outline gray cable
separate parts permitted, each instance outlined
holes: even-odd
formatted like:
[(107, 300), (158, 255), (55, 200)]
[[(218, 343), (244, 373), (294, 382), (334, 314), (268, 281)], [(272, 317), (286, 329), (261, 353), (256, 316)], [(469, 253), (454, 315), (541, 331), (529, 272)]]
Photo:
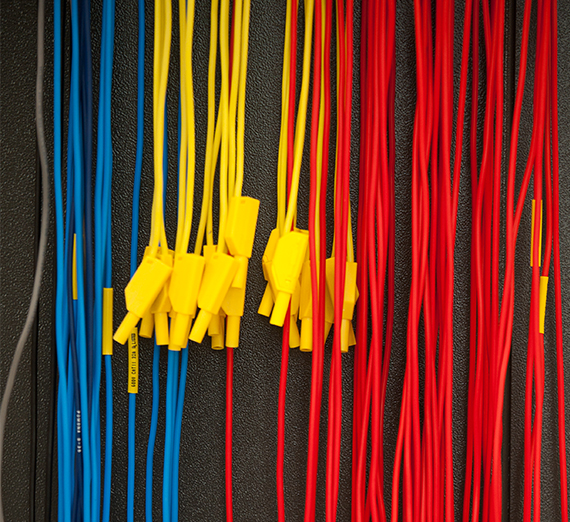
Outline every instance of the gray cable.
[(32, 293), (29, 307), (24, 327), (18, 341), (10, 368), (0, 408), (0, 522), (4, 522), (2, 490), (2, 472), (5, 429), (9, 402), (13, 389), (20, 360), (37, 312), (43, 269), (45, 260), (49, 220), (49, 181), (47, 155), (44, 127), (43, 98), (44, 64), (45, 0), (38, 0), (37, 56), (36, 93), (35, 111), (37, 140), (40, 156), (42, 184), (42, 207), (40, 239)]

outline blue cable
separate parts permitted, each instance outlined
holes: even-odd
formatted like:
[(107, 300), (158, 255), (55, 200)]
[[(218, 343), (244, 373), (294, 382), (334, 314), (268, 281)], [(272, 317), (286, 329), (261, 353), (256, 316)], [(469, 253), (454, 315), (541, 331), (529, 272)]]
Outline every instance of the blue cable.
[[(114, 37), (115, 0), (105, 0), (103, 4), (101, 55), (98, 126), (97, 133), (98, 137), (95, 200), (95, 309), (94, 348), (92, 357), (93, 367), (93, 389), (91, 418), (92, 464), (93, 468), (92, 491), (92, 517), (95, 522), (100, 519), (101, 465), (100, 392), (102, 359), (103, 288), (111, 288), (111, 195), (112, 173), (111, 110), (111, 97)], [(108, 522), (110, 515), (110, 496), (112, 461), (113, 402), (111, 355), (106, 355), (105, 360), (106, 392), (106, 431), (104, 480), (103, 493), (103, 521)]]
[(181, 350), (181, 355), (180, 380), (178, 390), (178, 396), (176, 404), (175, 430), (174, 437), (174, 453), (172, 458), (173, 466), (172, 493), (172, 522), (178, 522), (179, 490), (179, 465), (182, 421), (186, 384), (187, 377), (188, 359), (189, 354), (188, 345)]
[(58, 522), (64, 522), (64, 513), (66, 510), (65, 498), (62, 492), (64, 488), (64, 473), (65, 475), (64, 467), (63, 442), (62, 417), (63, 404), (62, 401), (62, 395), (66, 392), (60, 380), (57, 395), (57, 421), (56, 425), (57, 433), (57, 462), (61, 464), (57, 466), (58, 480), (58, 493), (57, 497), (58, 503)]
[[(187, 345), (181, 351), (180, 359), (181, 361), (180, 378), (178, 388), (175, 412), (172, 463), (172, 512), (171, 514), (172, 522), (178, 522), (179, 486), (179, 464), (182, 418), (185, 393), (188, 361), (188, 350)], [(180, 153), (181, 121), (181, 105), (179, 100), (178, 127), (178, 150)]]
[[(154, 342), (154, 346), (152, 372), (152, 405), (150, 429), (147, 450), (146, 473), (145, 506), (145, 516), (147, 522), (152, 522), (153, 516), (152, 512), (153, 500), (153, 490), (154, 454), (157, 430), (159, 405), (160, 398), (159, 387), (160, 346), (156, 342), (156, 336)], [(163, 197), (166, 198), (167, 174), (167, 136), (165, 132), (165, 154), (163, 163), (164, 181), (164, 186)]]
[[(130, 273), (132, 278), (136, 270), (138, 262), (139, 205), (143, 152), (144, 130), (144, 64), (145, 42), (145, 31), (144, 0), (139, 0), (138, 5), (138, 54), (137, 77), (137, 141), (132, 212)], [(135, 455), (135, 434), (136, 394), (130, 392), (129, 397), (128, 446), (127, 504), (127, 522), (133, 522), (134, 518)]]
[(80, 520), (83, 503), (83, 462), (82, 447), (83, 443), (82, 424), (80, 405), (80, 383), (76, 331), (77, 304), (73, 295), (73, 279), (72, 274), (73, 260), (73, 243), (75, 214), (74, 199), (75, 182), (73, 172), (73, 152), (71, 136), (73, 132), (68, 132), (68, 162), (66, 220), (65, 254), (64, 263), (65, 292), (64, 301), (66, 314), (63, 321), (63, 327), (66, 333), (67, 353), (67, 374), (69, 379), (68, 383), (67, 398), (71, 421), (71, 441), (69, 450), (71, 455), (70, 468), (74, 480), (70, 485), (70, 517), (73, 522)]
[(103, 522), (108, 522), (110, 518), (111, 483), (112, 457), (113, 429), (113, 392), (112, 373), (111, 356), (105, 356), (106, 388), (106, 428), (105, 451), (104, 483), (103, 490)]
[(145, 25), (144, 0), (138, 0), (138, 55), (137, 78), (137, 141), (135, 171), (133, 193), (132, 219), (131, 242), (131, 258), (130, 262), (131, 276), (133, 275), (138, 263), (137, 259), (138, 245), (139, 199), (140, 193), (143, 153), (144, 131), (144, 74), (145, 68), (144, 64), (145, 54)]
[(149, 436), (147, 452), (146, 471), (146, 500), (145, 504), (146, 522), (152, 522), (152, 507), (153, 485), (153, 462), (156, 437), (158, 420), (159, 398), (159, 372), (160, 346), (156, 344), (155, 338), (154, 346), (152, 380), (152, 405), (150, 431)]
[(83, 475), (84, 479), (83, 490), (84, 505), (83, 506), (84, 522), (91, 522), (91, 497), (90, 493), (91, 475), (91, 464), (90, 460), (91, 448), (89, 437), (88, 401), (87, 384), (87, 364), (86, 327), (84, 267), (83, 236), (84, 217), (83, 200), (84, 183), (82, 177), (83, 160), (82, 141), (82, 129), (80, 125), (79, 88), (79, 35), (78, 0), (71, 0), (72, 42), (71, 93), (72, 106), (73, 136), (74, 168), (75, 185), (74, 190), (75, 202), (75, 231), (77, 239), (77, 247), (76, 251), (77, 259), (77, 351), (80, 374), (81, 416), (83, 443), (82, 449), (83, 455)]
[[(106, 430), (105, 453), (104, 481), (103, 488), (103, 522), (109, 522), (110, 518), (111, 484), (113, 432), (113, 381), (112, 372), (111, 355), (105, 355), (106, 395)], [(109, 232), (108, 230), (107, 260), (105, 270), (106, 287), (111, 288), (111, 276), (112, 270), (111, 257), (111, 220), (108, 220)], [(110, 206), (110, 196), (108, 200)]]
[(92, 104), (93, 93), (92, 82), (92, 68), (90, 6), (90, 0), (82, 0), (79, 7), (80, 29), (80, 94), (81, 115), (83, 126), (83, 144), (84, 213), (85, 255), (85, 305), (86, 327), (87, 363), (88, 364), (87, 383), (89, 395), (89, 412), (91, 412), (93, 393), (93, 373), (91, 369), (93, 362), (93, 297), (94, 293), (93, 244), (93, 236), (92, 221), (93, 217), (91, 188), (92, 176), (93, 109)]
[(82, 438), (81, 421), (76, 419), (81, 416), (78, 407), (80, 400), (80, 393), (79, 374), (76, 347), (76, 308), (73, 297), (73, 280), (72, 275), (73, 255), (74, 219), (75, 214), (74, 201), (74, 189), (75, 185), (73, 169), (72, 126), (70, 123), (68, 136), (67, 181), (67, 194), (65, 228), (64, 262), (63, 266), (64, 282), (64, 291), (63, 302), (65, 314), (62, 320), (66, 350), (68, 383), (67, 397), (70, 417), (70, 469), (70, 479), (74, 476), (74, 482), (70, 486), (70, 493), (69, 507), (71, 520), (77, 520), (77, 511), (82, 505), (82, 484), (83, 466), (81, 450)]
[(102, 342), (102, 312), (104, 264), (104, 259), (106, 243), (104, 239), (104, 219), (103, 215), (104, 199), (103, 187), (105, 175), (105, 145), (107, 128), (106, 121), (107, 106), (106, 91), (106, 54), (105, 50), (108, 44), (107, 39), (107, 5), (104, 1), (103, 8), (103, 21), (101, 45), (101, 55), (99, 101), (97, 128), (96, 176), (95, 187), (95, 280), (94, 291), (95, 295), (94, 314), (93, 344), (95, 348), (88, 357), (93, 367), (93, 379), (90, 398), (91, 402), (91, 439), (93, 446), (91, 454), (93, 470), (93, 479), (91, 485), (93, 498), (92, 511), (92, 517), (94, 521), (99, 521), (100, 469), (100, 461), (95, 440), (100, 438), (100, 432), (97, 433), (99, 413), (99, 394), (101, 374), (101, 365), (100, 358)]
[(127, 509), (127, 521), (132, 522), (134, 519), (134, 485), (135, 463), (135, 424), (136, 402), (136, 393), (129, 393), (128, 420), (128, 481), (127, 500), (128, 504)]
[(177, 351), (169, 350), (168, 355), (167, 385), (166, 404), (165, 446), (164, 455), (163, 482), (163, 522), (171, 522), (171, 505), (172, 497), (171, 493), (173, 444), (174, 434), (174, 416), (176, 408), (176, 392), (178, 377), (178, 369), (179, 355)]

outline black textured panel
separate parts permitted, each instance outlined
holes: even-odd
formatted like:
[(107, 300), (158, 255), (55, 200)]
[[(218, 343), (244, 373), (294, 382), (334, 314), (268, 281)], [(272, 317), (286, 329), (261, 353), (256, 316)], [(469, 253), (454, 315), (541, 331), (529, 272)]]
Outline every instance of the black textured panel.
[[(250, 271), (241, 345), (235, 352), (234, 397), (234, 514), (236, 521), (276, 520), (275, 479), (277, 402), (281, 353), (280, 332), (255, 312), (265, 286), (260, 268), (262, 251), (276, 218), (275, 182), (281, 99), (280, 91), (285, 2), (252, 1), (247, 93), (245, 194), (261, 199), (260, 217)], [(32, 0), (23, 0), (2, 6), (0, 25), (0, 249), (0, 384), (4, 384), (12, 352), (25, 317), (33, 273), (33, 201), (35, 173), (34, 103), (36, 7)], [(180, 464), (180, 520), (219, 521), (224, 519), (224, 468), (225, 354), (205, 346), (191, 345)], [(386, 483), (390, 485), (405, 362), (407, 303), (410, 279), (410, 197), (411, 148), (415, 97), (415, 64), (412, 2), (399, 2), (397, 19), (396, 170), (396, 297), (394, 343), (388, 386), (385, 424)], [(131, 201), (136, 141), (136, 77), (137, 15), (136, 2), (119, 1), (117, 8), (112, 110), (114, 155), (113, 204), (113, 251), (116, 322), (120, 320), (124, 305), (122, 292), (129, 275)], [(454, 402), (454, 428), (456, 513), (460, 514), (464, 477), (469, 331), (470, 172), (465, 152), (461, 184), (457, 236), (455, 311)], [(527, 211), (521, 226), (513, 351), (510, 469), (511, 520), (520, 520), (522, 505), (522, 457), (525, 357), (529, 286), (528, 260), (530, 215)], [(311, 357), (294, 349), (290, 353), (287, 410), (285, 478), (287, 520), (298, 521), (303, 519)], [(26, 350), (11, 405), (6, 440), (4, 493), (6, 520), (21, 521), (28, 519), (29, 354)], [(543, 519), (559, 519), (559, 498), (556, 423), (553, 302), (549, 299), (546, 337), (546, 390), (543, 453)], [(570, 99), (566, 87), (570, 81), (568, 59), (570, 55), (569, 14), (560, 8), (561, 245), (564, 289), (570, 288), (570, 279), (565, 270), (570, 244), (570, 192), (565, 174), (570, 167)], [(127, 433), (127, 352), (117, 345), (113, 359), (115, 406), (112, 520), (125, 521)], [(201, 196), (205, 149), (210, 2), (197, 1), (193, 59), (197, 136), (197, 202)], [(41, 302), (39, 399), (38, 514), (43, 513), (45, 484), (43, 470), (46, 448), (48, 365), (51, 336), (51, 250)], [(135, 521), (144, 520), (146, 450), (151, 404), (152, 344), (143, 339), (141, 353), (141, 379), (137, 404)], [(148, 237), (152, 186), (152, 2), (147, 1), (147, 17), (145, 146), (141, 200), (140, 252)], [(353, 357), (343, 356), (343, 430), (338, 521), (350, 520), (350, 452)], [(173, 241), (176, 222), (176, 172), (177, 42), (173, 46), (168, 112), (170, 146), (166, 220), (169, 238)], [(155, 456), (153, 493), (155, 520), (161, 517), (166, 349), (161, 354), (161, 411)], [(317, 519), (324, 520), (324, 489), (327, 404), (322, 413)], [(52, 12), (48, 12), (48, 61), (46, 73), (46, 117), (51, 141)], [(98, 79), (101, 0), (94, 0), (92, 12), (95, 83)], [(357, 198), (358, 134), (358, 87), (356, 83), (352, 162), (353, 202)], [(302, 225), (306, 222), (308, 203), (308, 162), (302, 170), (299, 217)], [(531, 129), (530, 102), (525, 108), (521, 137), (521, 158), (527, 152)], [(463, 8), (458, 5), (456, 16), (456, 76), (458, 80)], [(355, 79), (357, 84), (359, 41), (355, 47)], [(517, 39), (520, 34), (522, 5), (519, 1)], [(570, 364), (567, 360), (567, 389), (570, 385)], [(328, 378), (330, 346), (324, 368)], [(355, 36), (360, 27), (358, 4)], [(324, 398), (329, 391), (325, 377)]]

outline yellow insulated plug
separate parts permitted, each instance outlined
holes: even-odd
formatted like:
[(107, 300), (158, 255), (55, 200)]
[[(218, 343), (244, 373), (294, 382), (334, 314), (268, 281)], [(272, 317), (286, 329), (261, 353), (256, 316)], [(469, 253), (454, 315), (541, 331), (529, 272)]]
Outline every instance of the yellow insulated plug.
[(141, 320), (139, 335), (141, 337), (148, 338), (152, 338), (154, 331), (154, 316), (149, 309), (142, 317)]
[(213, 316), (208, 329), (208, 333), (211, 339), (211, 348), (215, 350), (220, 350), (224, 349), (225, 317), (223, 310), (220, 310), (220, 312)]
[(172, 307), (175, 313), (175, 317), (172, 321), (170, 335), (170, 349), (179, 350), (186, 345), (189, 337), (191, 322), (196, 314), (198, 297), (205, 265), (204, 257), (196, 254), (183, 253), (175, 256), (174, 267), (170, 283), (169, 292)]
[(198, 297), (198, 305), (201, 309), (197, 317), (190, 334), (190, 339), (195, 342), (201, 343), (205, 335), (212, 317), (218, 313), (222, 303), (238, 268), (238, 265), (232, 256), (216, 251), (206, 263), (202, 283)]
[(273, 278), (276, 293), (274, 306), (270, 321), (272, 325), (283, 326), (286, 317), (289, 304), (299, 278), (305, 257), (308, 244), (308, 236), (304, 231), (295, 230), (286, 233), (278, 240), (273, 261), (271, 267), (271, 274)]
[[(150, 309), (142, 316), (138, 336), (145, 338), (152, 338), (154, 331), (154, 316)], [(143, 258), (149, 255), (151, 250), (149, 246), (146, 246)]]
[(125, 299), (128, 312), (121, 324), (115, 333), (114, 340), (124, 345), (132, 330), (137, 324), (140, 319), (150, 308), (171, 275), (172, 268), (157, 258), (153, 257), (145, 257), (142, 261), (125, 289)]
[[(358, 291), (356, 286), (357, 274), (357, 263), (346, 261), (345, 284), (342, 315), (341, 332), (341, 351), (344, 353), (348, 352), (349, 346), (355, 345), (355, 338), (352, 326), (352, 320), (354, 313), (355, 305), (358, 298)], [(326, 260), (326, 275), (327, 287), (332, 298), (333, 302), (333, 309), (334, 311), (335, 279), (335, 257)]]
[(233, 348), (237, 348), (239, 344), (241, 316), (243, 316), (244, 309), (246, 285), (245, 282), (247, 277), (248, 263), (248, 259), (244, 257), (236, 257), (235, 260), (238, 265), (238, 270), (221, 306), (227, 316), (226, 333), (226, 346)]
[(267, 282), (265, 290), (260, 305), (258, 309), (258, 313), (267, 317), (270, 317), (274, 303), (274, 294), (271, 283), (272, 279), (271, 272), (271, 267), (273, 260), (277, 243), (279, 239), (279, 230), (274, 228), (271, 233), (262, 258), (262, 266), (264, 277)]
[[(154, 321), (156, 340), (157, 344), (161, 346), (169, 344), (169, 330), (168, 315), (171, 309), (171, 304), (169, 296), (169, 285), (170, 281), (167, 281), (161, 290), (155, 301), (151, 306), (151, 312), (154, 317)], [(162, 261), (170, 267), (172, 268), (173, 264), (174, 252), (169, 250), (160, 256)]]
[(250, 258), (252, 253), (260, 202), (250, 197), (240, 196), (232, 198), (231, 202), (229, 206), (228, 217), (225, 234), (225, 238), (228, 248), (232, 255)]
[(330, 333), (332, 326), (334, 322), (334, 307), (333, 300), (328, 289), (325, 293), (325, 324), (324, 341), (326, 342)]
[(290, 348), (300, 348), (300, 333), (297, 325), (300, 302), (301, 288), (299, 280), (297, 280), (294, 291), (291, 298), (290, 315), (290, 322), (289, 345)]
[(237, 348), (239, 344), (241, 315), (243, 316), (247, 280), (248, 262), (252, 252), (259, 209), (259, 200), (242, 196), (232, 198), (229, 209), (228, 218), (225, 235), (226, 243), (238, 266), (237, 270), (222, 305), (223, 310), (227, 316), (226, 333), (226, 345), (233, 348)]

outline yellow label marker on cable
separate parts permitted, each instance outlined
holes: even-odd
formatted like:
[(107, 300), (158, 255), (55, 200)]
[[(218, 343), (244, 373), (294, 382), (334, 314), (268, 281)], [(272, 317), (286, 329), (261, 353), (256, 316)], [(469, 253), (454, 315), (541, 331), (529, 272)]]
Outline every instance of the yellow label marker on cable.
[(113, 288), (103, 288), (103, 305), (102, 328), (102, 355), (113, 355)]
[(539, 297), (539, 333), (544, 335), (545, 327), (545, 315), (546, 309), (547, 295), (549, 276), (540, 276)]
[(132, 329), (132, 330), (129, 336), (129, 366), (128, 389), (128, 393), (138, 394), (139, 355), (138, 332), (136, 327)]
[[(535, 215), (535, 201), (533, 198), (532, 203), (532, 208), (531, 231), (531, 247), (530, 262), (530, 266), (533, 267), (534, 249), (534, 237)], [(541, 266), (542, 238), (543, 214), (543, 203), (541, 200), (540, 205), (540, 225), (538, 253), (539, 267)]]

